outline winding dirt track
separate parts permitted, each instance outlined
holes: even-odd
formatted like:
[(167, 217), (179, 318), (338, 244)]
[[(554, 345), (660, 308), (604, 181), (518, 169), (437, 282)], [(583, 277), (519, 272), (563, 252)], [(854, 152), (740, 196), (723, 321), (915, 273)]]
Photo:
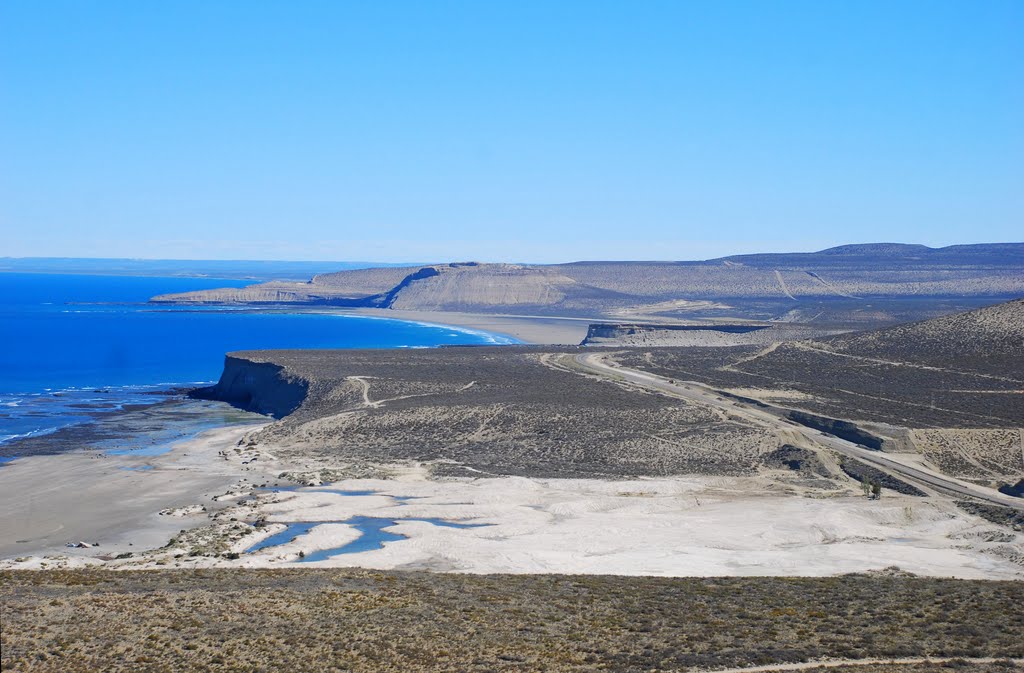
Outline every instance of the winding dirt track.
[(576, 364), (587, 372), (608, 378), (616, 379), (693, 402), (710, 406), (777, 432), (798, 432), (811, 442), (827, 446), (841, 454), (858, 459), (885, 471), (951, 494), (979, 499), (987, 502), (1024, 511), (1024, 501), (999, 492), (945, 475), (918, 464), (911, 465), (899, 456), (869, 449), (833, 435), (800, 425), (782, 416), (790, 410), (764, 403), (767, 408), (758, 407), (724, 397), (720, 392), (698, 382), (670, 380), (650, 373), (609, 364), (604, 360), (605, 354), (589, 353), (574, 356)]

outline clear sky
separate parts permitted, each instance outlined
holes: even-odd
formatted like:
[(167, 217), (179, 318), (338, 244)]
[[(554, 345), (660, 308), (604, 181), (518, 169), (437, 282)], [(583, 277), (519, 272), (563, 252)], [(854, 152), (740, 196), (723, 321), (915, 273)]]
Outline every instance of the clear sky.
[(496, 1), (99, 1), (3, 0), (0, 4), (0, 256), (116, 256), (178, 258), (562, 261), (581, 259), (692, 259), (755, 251), (809, 250), (850, 242), (894, 241), (936, 244), (1024, 240), (1024, 1), (902, 1)]

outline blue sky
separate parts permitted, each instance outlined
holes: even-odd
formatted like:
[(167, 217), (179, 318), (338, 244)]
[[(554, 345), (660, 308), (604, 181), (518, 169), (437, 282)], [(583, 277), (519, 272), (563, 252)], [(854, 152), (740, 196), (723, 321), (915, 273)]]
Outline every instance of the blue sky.
[(848, 242), (897, 241), (934, 245), (1022, 239), (1024, 203), (1024, 2), (1013, 1), (587, 2), (314, 2), (72, 2), (9, 0), (0, 4), (0, 256), (113, 256), (184, 258), (560, 261), (583, 259), (692, 259), (755, 251), (810, 250)]

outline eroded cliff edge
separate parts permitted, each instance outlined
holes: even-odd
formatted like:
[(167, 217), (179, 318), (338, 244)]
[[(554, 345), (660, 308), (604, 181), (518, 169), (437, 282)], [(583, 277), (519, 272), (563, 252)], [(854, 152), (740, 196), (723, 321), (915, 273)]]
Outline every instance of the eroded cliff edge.
[(218, 383), (210, 387), (197, 389), (191, 393), (191, 397), (224, 401), (247, 410), (270, 415), (279, 419), (291, 413), (301, 405), (307, 395), (309, 384), (307, 380), (289, 373), (283, 366), (267, 361), (260, 361), (246, 354), (230, 353), (225, 356), (224, 368)]

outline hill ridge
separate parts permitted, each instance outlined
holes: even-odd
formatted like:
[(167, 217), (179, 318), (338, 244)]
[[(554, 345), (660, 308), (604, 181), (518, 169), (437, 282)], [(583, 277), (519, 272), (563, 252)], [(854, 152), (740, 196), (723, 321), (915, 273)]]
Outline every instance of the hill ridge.
[(157, 303), (238, 304), (311, 304), (336, 306), (478, 312), (526, 311), (550, 315), (615, 315), (670, 301), (677, 307), (692, 302), (712, 300), (741, 307), (756, 304), (759, 319), (779, 318), (798, 303), (828, 300), (869, 302), (872, 298), (973, 297), (1009, 298), (1024, 295), (1024, 243), (983, 244), (937, 248), (905, 244), (882, 243), (841, 246), (814, 253), (773, 253), (737, 256), (697, 262), (580, 262), (547, 265), (465, 262), (349, 270), (317, 275), (305, 283), (276, 281), (247, 287), (157, 296), (151, 300)]

